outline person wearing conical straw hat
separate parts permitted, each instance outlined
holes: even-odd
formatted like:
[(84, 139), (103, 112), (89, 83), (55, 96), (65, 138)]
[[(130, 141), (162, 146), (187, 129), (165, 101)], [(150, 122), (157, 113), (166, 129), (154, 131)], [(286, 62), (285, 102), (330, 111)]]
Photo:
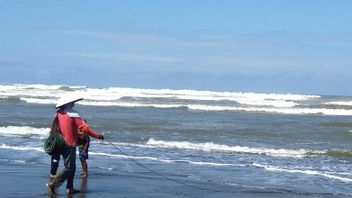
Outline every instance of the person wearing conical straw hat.
[(60, 153), (64, 160), (64, 167), (61, 171), (51, 182), (47, 183), (47, 187), (50, 192), (55, 193), (55, 189), (61, 186), (63, 182), (67, 180), (67, 193), (72, 194), (80, 191), (73, 189), (73, 184), (76, 167), (76, 149), (78, 138), (78, 130), (85, 134), (86, 134), (95, 138), (103, 140), (104, 136), (90, 129), (88, 125), (78, 112), (73, 109), (75, 102), (82, 100), (84, 98), (72, 94), (61, 96), (56, 105), (57, 110), (56, 115), (58, 119), (58, 125), (61, 133), (65, 141), (66, 146)]

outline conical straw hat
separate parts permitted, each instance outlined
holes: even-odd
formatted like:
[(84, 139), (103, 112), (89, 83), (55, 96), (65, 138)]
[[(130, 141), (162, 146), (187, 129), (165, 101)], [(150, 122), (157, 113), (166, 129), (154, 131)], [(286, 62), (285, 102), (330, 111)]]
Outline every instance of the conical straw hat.
[(76, 95), (70, 94), (65, 94), (67, 95), (63, 95), (58, 101), (56, 105), (56, 108), (58, 108), (70, 103), (79, 101), (83, 99), (83, 97), (80, 97)]

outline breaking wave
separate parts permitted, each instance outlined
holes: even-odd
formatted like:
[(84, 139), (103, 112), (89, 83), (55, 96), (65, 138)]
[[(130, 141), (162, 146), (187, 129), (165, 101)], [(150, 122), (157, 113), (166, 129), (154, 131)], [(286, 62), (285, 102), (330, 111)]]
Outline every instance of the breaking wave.
[(5, 136), (29, 136), (43, 138), (48, 136), (50, 131), (50, 128), (39, 128), (28, 126), (3, 126), (5, 127), (0, 127), (0, 135)]
[(320, 176), (341, 181), (347, 183), (352, 183), (352, 178), (340, 176), (340, 175), (333, 174), (329, 172), (325, 171), (312, 170), (304, 169), (297, 169), (282, 167), (268, 165), (264, 165), (255, 163), (253, 163), (253, 166), (260, 168), (264, 168), (266, 170), (274, 172), (286, 172), (296, 174), (296, 173), (309, 175), (313, 175)]
[(264, 148), (260, 148), (244, 146), (232, 146), (220, 144), (216, 144), (212, 142), (199, 143), (195, 143), (184, 141), (168, 141), (156, 140), (152, 138), (147, 141), (146, 145), (151, 146), (163, 148), (172, 148), (183, 149), (196, 150), (208, 152), (228, 152), (250, 154), (258, 154), (279, 157), (296, 158), (311, 157), (323, 155), (336, 158), (352, 158), (352, 151), (333, 149), (325, 150), (303, 149), (280, 149)]
[(262, 148), (258, 148), (243, 146), (233, 146), (217, 144), (211, 142), (199, 143), (193, 143), (185, 141), (168, 141), (156, 140), (151, 137), (146, 144), (158, 147), (165, 148), (169, 148), (186, 149), (203, 151), (208, 152), (231, 152), (235, 153), (256, 154), (260, 154), (273, 156), (278, 157), (287, 157), (300, 158), (308, 156), (314, 154), (322, 154), (326, 151), (321, 151), (302, 149), (295, 149), (297, 150), (289, 149), (280, 149)]
[(340, 150), (332, 149), (327, 151), (326, 150), (325, 155), (333, 157), (346, 158), (352, 158), (352, 152), (350, 151), (344, 150)]
[(3, 145), (0, 145), (0, 149), (8, 149), (12, 150), (27, 151), (33, 151), (44, 152), (44, 149), (42, 147), (38, 147), (24, 146), (10, 146), (5, 144), (1, 144)]
[[(78, 94), (86, 99), (77, 103), (81, 105), (98, 106), (113, 106), (135, 108), (145, 107), (152, 108), (178, 108), (201, 111), (234, 111), (257, 112), (271, 113), (292, 114), (310, 114), (333, 115), (341, 115), (343, 116), (352, 115), (352, 109), (335, 108), (331, 108), (331, 104), (340, 105), (352, 105), (351, 101), (322, 102), (321, 96), (313, 95), (285, 94), (277, 94), (273, 93), (269, 94), (260, 93), (232, 92), (224, 92), (189, 90), (153, 89), (123, 88), (116, 87), (104, 88), (90, 88), (82, 86), (52, 85), (47, 85), (35, 84), (31, 85), (19, 84), (2, 84), (0, 87), (0, 99), (19, 100), (29, 103), (42, 104), (55, 104), (60, 96), (68, 92)], [(314, 104), (311, 108), (308, 104)]]
[(10, 101), (20, 101), (20, 97), (14, 96), (0, 96), (0, 99)]
[(352, 106), (352, 101), (334, 101), (330, 102), (326, 102), (325, 104), (329, 105), (333, 105), (346, 106)]
[(67, 92), (75, 92), (83, 96), (88, 99), (103, 100), (116, 100), (122, 97), (160, 98), (175, 98), (187, 100), (202, 100), (219, 101), (224, 100), (235, 101), (242, 104), (264, 106), (291, 107), (296, 105), (295, 101), (302, 101), (321, 97), (320, 96), (312, 95), (284, 94), (272, 94), (237, 92), (219, 92), (209, 91), (187, 90), (156, 89), (121, 88), (120, 87), (100, 88), (89, 88), (81, 86), (53, 85), (45, 85), (35, 84), (31, 85), (21, 84), (2, 84), (0, 87), (0, 96), (39, 96), (37, 95), (46, 96), (58, 97)]
[[(126, 143), (116, 142), (115, 144), (123, 146), (131, 146), (151, 148), (168, 148), (185, 149), (202, 151), (209, 152), (228, 152), (250, 154), (255, 154), (266, 155), (276, 157), (286, 157), (297, 158), (310, 157), (320, 155), (325, 155), (330, 157), (343, 158), (352, 158), (352, 151), (333, 149), (326, 150), (300, 149), (289, 149), (259, 148), (246, 146), (230, 145), (217, 144), (212, 142), (197, 143), (184, 141), (168, 141), (158, 140), (151, 138), (144, 144)], [(50, 128), (40, 128), (29, 126), (4, 126), (0, 128), (0, 136), (17, 136), (30, 137), (42, 139), (46, 138), (50, 132)]]
[[(117, 158), (130, 159), (128, 158), (139, 160), (148, 160), (157, 161), (165, 163), (181, 163), (179, 162), (186, 163), (195, 165), (206, 166), (211, 166), (220, 167), (224, 166), (239, 167), (248, 167), (252, 166), (258, 168), (262, 168), (268, 171), (275, 172), (285, 172), (293, 174), (298, 174), (313, 175), (341, 181), (347, 183), (352, 183), (352, 178), (346, 177), (346, 173), (334, 173), (326, 171), (314, 170), (304, 169), (292, 168), (282, 167), (256, 163), (250, 164), (239, 164), (219, 163), (213, 162), (195, 161), (179, 159), (164, 159), (155, 157), (141, 156), (133, 156), (118, 154), (114, 154), (102, 152), (90, 152), (91, 155)], [(43, 147), (15, 146), (9, 146), (5, 144), (0, 145), (0, 149), (6, 149), (24, 151), (31, 151), (44, 152)]]

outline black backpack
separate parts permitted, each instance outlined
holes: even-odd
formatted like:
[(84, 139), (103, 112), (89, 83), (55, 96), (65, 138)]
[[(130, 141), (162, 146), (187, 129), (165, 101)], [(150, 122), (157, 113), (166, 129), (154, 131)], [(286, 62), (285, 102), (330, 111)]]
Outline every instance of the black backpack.
[(64, 139), (60, 131), (58, 123), (58, 116), (56, 115), (53, 122), (49, 136), (44, 142), (44, 149), (46, 153), (50, 155), (59, 154), (63, 151), (66, 146), (65, 140)]

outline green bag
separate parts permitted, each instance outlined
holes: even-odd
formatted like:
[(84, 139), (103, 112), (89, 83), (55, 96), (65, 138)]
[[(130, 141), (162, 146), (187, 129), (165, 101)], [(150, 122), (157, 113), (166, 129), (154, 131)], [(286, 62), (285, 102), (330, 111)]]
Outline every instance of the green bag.
[(50, 155), (59, 154), (63, 151), (66, 145), (65, 141), (63, 137), (60, 132), (60, 130), (58, 126), (58, 119), (56, 115), (55, 118), (53, 122), (49, 136), (44, 142), (44, 149), (46, 153)]

